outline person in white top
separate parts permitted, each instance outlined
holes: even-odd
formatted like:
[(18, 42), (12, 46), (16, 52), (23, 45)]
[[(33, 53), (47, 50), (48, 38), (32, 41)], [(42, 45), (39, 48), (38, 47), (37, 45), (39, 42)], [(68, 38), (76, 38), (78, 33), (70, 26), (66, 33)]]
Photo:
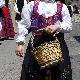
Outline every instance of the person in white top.
[[(30, 30), (32, 33), (32, 34), (34, 37), (33, 41), (31, 41), (31, 38), (28, 44), (26, 52), (23, 63), (22, 67), (21, 78), (20, 80), (47, 80), (45, 79), (52, 80), (72, 80), (72, 75), (71, 64), (70, 60), (69, 53), (66, 43), (64, 39), (64, 33), (68, 33), (72, 31), (72, 24), (70, 15), (67, 7), (64, 3), (64, 0), (55, 0), (55, 2), (53, 3), (46, 3), (43, 1), (35, 0), (30, 2), (23, 8), (22, 13), (22, 19), (18, 24), (18, 38), (16, 40), (17, 45), (16, 50), (16, 55), (22, 57), (23, 57), (24, 53), (24, 49), (25, 39), (26, 35), (29, 34)], [(35, 59), (32, 53), (32, 44), (33, 46), (33, 47), (38, 46), (43, 43), (46, 42), (46, 43), (50, 41), (54, 41), (54, 39), (53, 34), (55, 33), (58, 32), (58, 34), (56, 34), (56, 36), (58, 39), (60, 43), (62, 52), (63, 61), (62, 61), (58, 64), (54, 66), (47, 68), (45, 67), (44, 69), (40, 69), (40, 65), (38, 63)], [(45, 30), (41, 32), (38, 31), (41, 29)]]
[(14, 9), (16, 13), (15, 19), (16, 21), (20, 21), (21, 19), (21, 14), (23, 6), (24, 6), (28, 3), (27, 2), (26, 0), (15, 0)]

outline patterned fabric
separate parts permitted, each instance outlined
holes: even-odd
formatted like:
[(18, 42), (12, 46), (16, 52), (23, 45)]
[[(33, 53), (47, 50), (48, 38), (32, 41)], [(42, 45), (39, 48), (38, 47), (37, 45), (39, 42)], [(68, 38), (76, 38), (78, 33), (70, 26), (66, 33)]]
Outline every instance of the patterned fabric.
[[(51, 16), (47, 18), (46, 18), (41, 15), (39, 15), (38, 11), (37, 13), (39, 3), (35, 3), (34, 1), (33, 12), (32, 17), (31, 21), (32, 19), (31, 25), (36, 27), (34, 28), (37, 30), (38, 29), (47, 27), (49, 25), (56, 23), (58, 20), (62, 22), (62, 17), (61, 13), (63, 5), (61, 4), (63, 3), (57, 3), (57, 13), (56, 11), (55, 15)], [(33, 30), (33, 32), (37, 32), (38, 31)]]
[(0, 37), (14, 37), (15, 35), (14, 29), (11, 17), (10, 13), (7, 7), (5, 6), (3, 6), (2, 9), (3, 13), (2, 20), (2, 29), (0, 33)]
[[(58, 65), (52, 66), (49, 68), (40, 69), (40, 67), (38, 63), (35, 59), (31, 51), (32, 51), (31, 41), (29, 41), (29, 44), (28, 44), (25, 56), (22, 67), (21, 78), (20, 80), (72, 80), (72, 75), (71, 64), (70, 60), (69, 53), (68, 49), (63, 36), (65, 35), (63, 33), (59, 33), (57, 36), (59, 41), (60, 41), (60, 43), (62, 51), (63, 58), (64, 60), (60, 63)], [(36, 38), (33, 40), (34, 46), (36, 46), (40, 45), (40, 44), (45, 42), (48, 41), (55, 39), (53, 37), (48, 35), (49, 34), (44, 34), (42, 38)]]

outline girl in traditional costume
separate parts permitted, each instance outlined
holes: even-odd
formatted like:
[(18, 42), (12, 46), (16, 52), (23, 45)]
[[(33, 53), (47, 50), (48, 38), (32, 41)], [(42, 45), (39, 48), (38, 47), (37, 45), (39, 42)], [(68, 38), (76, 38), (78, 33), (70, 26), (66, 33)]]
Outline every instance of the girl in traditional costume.
[[(68, 48), (64, 39), (64, 33), (69, 32), (72, 30), (71, 24), (72, 26), (71, 19), (71, 18), (68, 10), (66, 5), (63, 2), (63, 0), (55, 0), (55, 2), (53, 3), (47, 3), (37, 0), (36, 1), (32, 1), (27, 4), (24, 8), (22, 12), (22, 19), (20, 23), (19, 21), (18, 28), (19, 34), (16, 42), (17, 42), (18, 45), (16, 49), (16, 53), (17, 55), (22, 57), (24, 53), (24, 48), (25, 38), (26, 34), (28, 34), (30, 30), (32, 33), (33, 38), (30, 38), (30, 40), (28, 44), (26, 52), (23, 63), (22, 67), (21, 78), (20, 80), (72, 80), (72, 75), (71, 64), (69, 54)], [(62, 58), (64, 59), (60, 61), (57, 65), (49, 66), (50, 67), (45, 66), (44, 68), (41, 68), (41, 65), (38, 63), (37, 58), (34, 57), (33, 52), (33, 48), (37, 47), (37, 49), (40, 54), (43, 50), (42, 46), (42, 51), (41, 50), (39, 51), (38, 49), (40, 45), (45, 43), (46, 41), (46, 44), (55, 40), (54, 36), (53, 36), (56, 32), (56, 36), (60, 44), (61, 49), (62, 53)], [(45, 49), (43, 53), (45, 54), (52, 53), (51, 50), (51, 48), (53, 52), (52, 46), (50, 47)], [(50, 55), (45, 56), (47, 57)], [(37, 53), (37, 50), (36, 52), (34, 53)]]

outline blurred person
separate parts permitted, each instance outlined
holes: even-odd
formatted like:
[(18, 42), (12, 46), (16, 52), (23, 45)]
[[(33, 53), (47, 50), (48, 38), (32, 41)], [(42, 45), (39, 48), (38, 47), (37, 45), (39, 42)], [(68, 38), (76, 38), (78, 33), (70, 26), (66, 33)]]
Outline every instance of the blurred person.
[(2, 9), (2, 28), (0, 32), (0, 37), (4, 39), (14, 38), (15, 34), (15, 33), (12, 20), (11, 15), (8, 9), (5, 5), (5, 2), (3, 2)]
[(77, 5), (73, 5), (73, 13), (75, 14), (79, 14), (79, 11)]
[(25, 0), (15, 0), (14, 11), (15, 9), (16, 14), (15, 18), (16, 22), (20, 21), (22, 18), (21, 19), (21, 14), (23, 6), (27, 4), (27, 1)]
[(9, 0), (5, 0), (5, 5), (8, 9), (9, 7)]

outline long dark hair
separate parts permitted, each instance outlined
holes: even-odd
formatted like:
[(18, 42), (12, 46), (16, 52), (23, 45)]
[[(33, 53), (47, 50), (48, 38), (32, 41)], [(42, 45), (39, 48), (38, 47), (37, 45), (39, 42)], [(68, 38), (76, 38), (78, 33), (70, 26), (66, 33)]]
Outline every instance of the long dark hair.
[(62, 1), (60, 2), (65, 3), (65, 0), (54, 0), (57, 2), (58, 1)]
[(17, 0), (16, 4), (17, 2), (18, 11), (21, 12), (22, 12), (22, 9), (24, 5), (24, 0)]

